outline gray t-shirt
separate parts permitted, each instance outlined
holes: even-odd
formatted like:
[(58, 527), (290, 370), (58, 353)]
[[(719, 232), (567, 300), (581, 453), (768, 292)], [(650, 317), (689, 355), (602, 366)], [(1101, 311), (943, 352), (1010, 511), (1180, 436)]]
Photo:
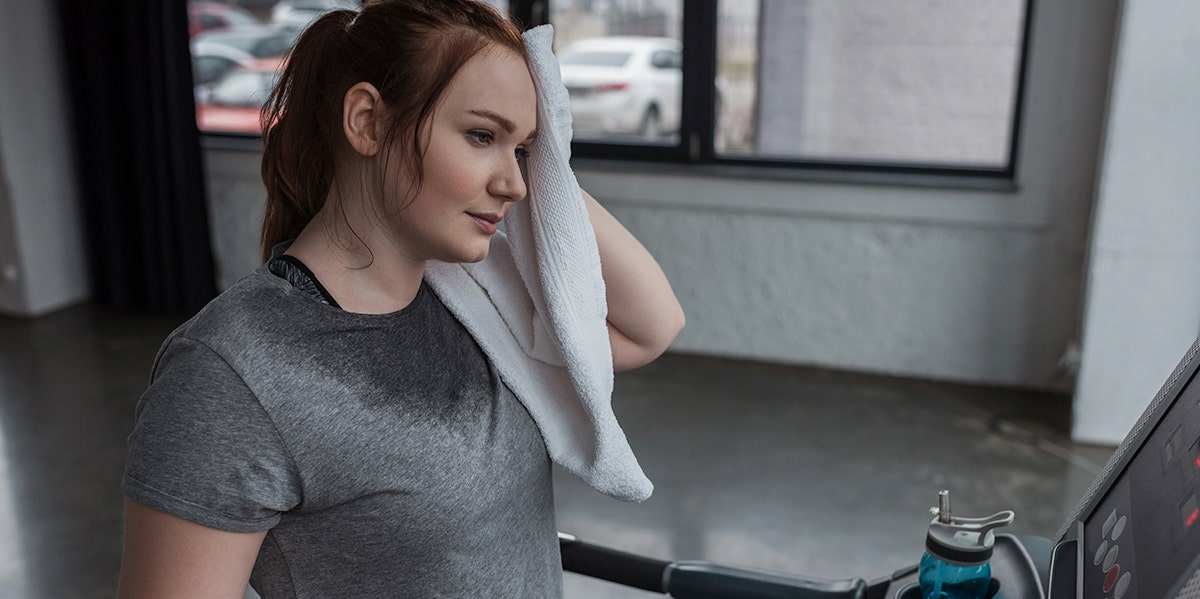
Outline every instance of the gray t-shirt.
[(554, 518), (550, 459), (534, 421), (500, 379), (477, 344), (426, 284), (406, 309), (381, 316), (349, 313), (321, 303), (263, 267), (218, 297), (166, 340), (155, 363), (151, 384), (138, 404), (122, 490), (135, 501), (212, 528), (240, 532), (268, 530), (252, 574), (252, 584), (264, 598), (395, 597), (562, 597), (561, 565)]

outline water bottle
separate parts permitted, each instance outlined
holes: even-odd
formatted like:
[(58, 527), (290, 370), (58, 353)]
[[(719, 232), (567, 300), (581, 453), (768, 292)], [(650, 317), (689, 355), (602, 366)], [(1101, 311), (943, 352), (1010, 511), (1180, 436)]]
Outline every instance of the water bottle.
[(985, 518), (965, 518), (953, 516), (950, 509), (949, 492), (944, 490), (939, 493), (939, 504), (930, 511), (936, 516), (930, 524), (926, 540), (926, 551), (920, 562), (918, 579), (923, 599), (985, 599), (991, 584), (991, 569), (989, 563), (994, 547), (993, 529), (1013, 523), (1015, 514), (1011, 511), (1004, 511)]

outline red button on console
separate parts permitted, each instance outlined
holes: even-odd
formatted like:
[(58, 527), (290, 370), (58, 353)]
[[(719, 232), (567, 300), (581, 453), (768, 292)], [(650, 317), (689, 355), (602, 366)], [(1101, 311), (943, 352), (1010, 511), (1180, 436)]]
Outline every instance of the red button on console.
[(1110, 592), (1113, 588), (1117, 581), (1120, 573), (1120, 565), (1114, 565), (1108, 572), (1103, 585), (1103, 591), (1106, 593)]

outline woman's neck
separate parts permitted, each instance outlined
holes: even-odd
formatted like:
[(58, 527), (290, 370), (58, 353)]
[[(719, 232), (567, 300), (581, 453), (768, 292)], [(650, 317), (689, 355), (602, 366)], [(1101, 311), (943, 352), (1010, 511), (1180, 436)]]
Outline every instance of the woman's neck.
[(306, 264), (343, 309), (349, 312), (379, 314), (394, 312), (408, 306), (416, 296), (424, 274), (425, 261), (411, 258), (374, 216), (368, 219), (360, 202), (341, 204), (331, 198), (286, 251)]

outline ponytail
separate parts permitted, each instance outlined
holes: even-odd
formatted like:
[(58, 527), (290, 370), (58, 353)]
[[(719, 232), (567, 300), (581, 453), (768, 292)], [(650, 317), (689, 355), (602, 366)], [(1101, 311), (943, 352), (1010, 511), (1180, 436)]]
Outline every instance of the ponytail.
[(296, 237), (322, 207), (333, 182), (336, 153), (341, 135), (342, 96), (350, 84), (341, 84), (347, 78), (346, 59), (347, 49), (346, 30), (358, 13), (350, 10), (338, 10), (326, 14), (311, 24), (298, 40), (276, 85), (265, 103), (261, 113), (263, 128), (262, 178), (267, 190), (266, 210), (261, 231), (261, 248), (263, 260), (269, 259), (272, 248), (279, 243)]

